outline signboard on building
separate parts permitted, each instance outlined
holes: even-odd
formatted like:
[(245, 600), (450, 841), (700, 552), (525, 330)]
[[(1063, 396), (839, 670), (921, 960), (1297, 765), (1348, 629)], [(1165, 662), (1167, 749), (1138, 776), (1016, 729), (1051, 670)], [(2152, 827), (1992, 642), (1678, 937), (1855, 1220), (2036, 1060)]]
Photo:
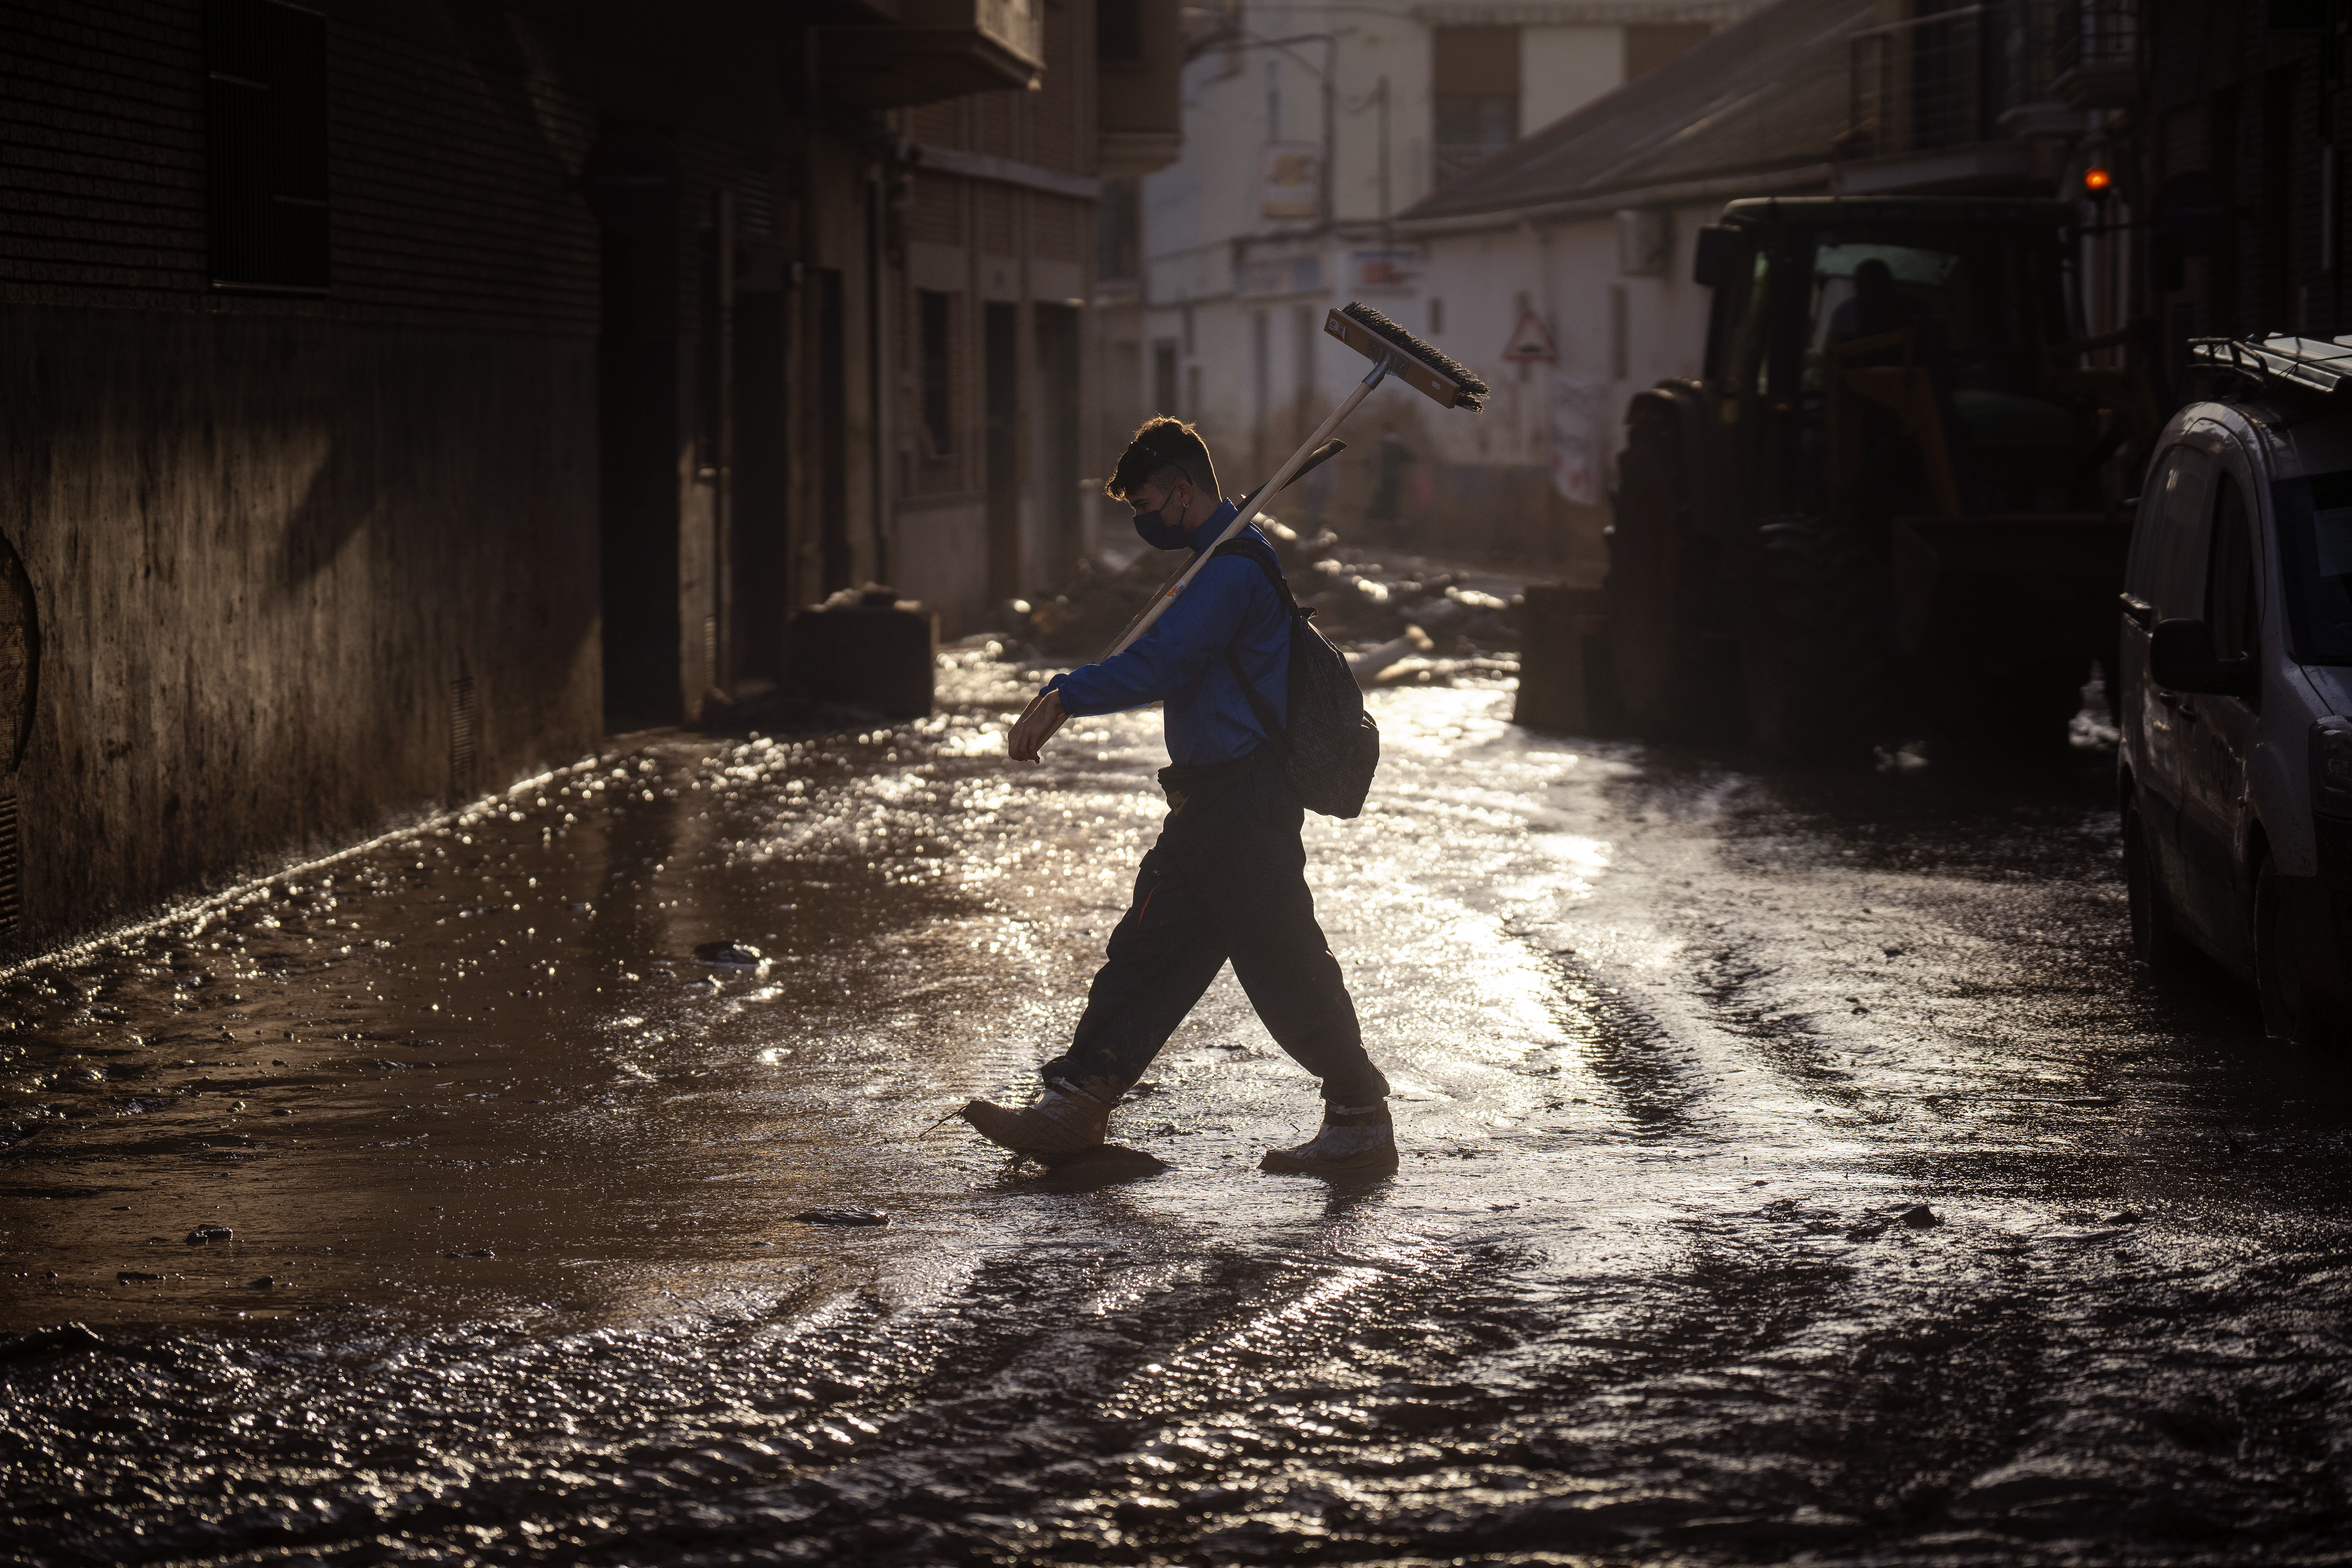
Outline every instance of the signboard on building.
[(1355, 250), (1349, 255), (1350, 292), (1411, 289), (1415, 285), (1423, 265), (1422, 252), (1415, 247)]
[(1263, 147), (1261, 180), (1261, 217), (1272, 221), (1315, 221), (1321, 214), (1322, 148), (1316, 142), (1271, 142)]
[(1562, 499), (1576, 505), (1597, 505), (1601, 503), (1600, 387), (1596, 383), (1566, 372), (1556, 372), (1551, 378), (1551, 473), (1556, 489)]
[(1300, 257), (1248, 259), (1240, 265), (1236, 280), (1237, 290), (1245, 297), (1293, 293), (1311, 293), (1323, 291), (1324, 280), (1322, 259), (1318, 254)]

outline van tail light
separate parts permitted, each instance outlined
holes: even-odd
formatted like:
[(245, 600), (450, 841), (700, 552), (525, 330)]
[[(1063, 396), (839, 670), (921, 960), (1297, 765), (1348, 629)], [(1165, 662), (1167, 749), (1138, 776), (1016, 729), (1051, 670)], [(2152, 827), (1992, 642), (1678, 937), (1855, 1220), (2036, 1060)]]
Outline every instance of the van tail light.
[(2310, 730), (2310, 744), (2314, 807), (2319, 815), (2352, 818), (2352, 719), (2332, 715), (2315, 721)]

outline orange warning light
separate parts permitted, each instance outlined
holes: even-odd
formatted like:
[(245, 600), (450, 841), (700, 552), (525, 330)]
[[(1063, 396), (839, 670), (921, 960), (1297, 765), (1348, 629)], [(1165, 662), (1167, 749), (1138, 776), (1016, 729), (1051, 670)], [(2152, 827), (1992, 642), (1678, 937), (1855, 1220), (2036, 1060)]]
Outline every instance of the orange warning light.
[(2112, 173), (2104, 167), (2095, 166), (2085, 170), (2082, 177), (2083, 186), (2085, 194), (2094, 200), (2103, 199), (2109, 194), (2113, 182)]

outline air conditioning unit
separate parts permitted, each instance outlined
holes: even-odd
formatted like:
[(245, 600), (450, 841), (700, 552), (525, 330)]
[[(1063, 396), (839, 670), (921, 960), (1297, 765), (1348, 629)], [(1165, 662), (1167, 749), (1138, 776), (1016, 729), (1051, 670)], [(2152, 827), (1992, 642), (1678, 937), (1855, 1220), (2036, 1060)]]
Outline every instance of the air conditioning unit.
[(1632, 277), (1661, 277), (1668, 274), (1672, 266), (1674, 240), (1671, 209), (1662, 208), (1621, 209), (1617, 214), (1621, 275)]

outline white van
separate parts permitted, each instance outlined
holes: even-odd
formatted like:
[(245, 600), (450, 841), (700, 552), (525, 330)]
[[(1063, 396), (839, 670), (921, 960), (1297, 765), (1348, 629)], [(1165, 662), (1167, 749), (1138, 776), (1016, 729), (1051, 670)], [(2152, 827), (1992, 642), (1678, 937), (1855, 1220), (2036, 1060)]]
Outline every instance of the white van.
[(2166, 424), (2140, 499), (2123, 598), (2119, 763), (2133, 946), (2144, 963), (2168, 967), (2193, 943), (2256, 988), (2266, 1034), (2303, 1043), (2341, 1043), (2352, 1029), (2352, 342), (2279, 338), (2194, 344), (2199, 395)]

